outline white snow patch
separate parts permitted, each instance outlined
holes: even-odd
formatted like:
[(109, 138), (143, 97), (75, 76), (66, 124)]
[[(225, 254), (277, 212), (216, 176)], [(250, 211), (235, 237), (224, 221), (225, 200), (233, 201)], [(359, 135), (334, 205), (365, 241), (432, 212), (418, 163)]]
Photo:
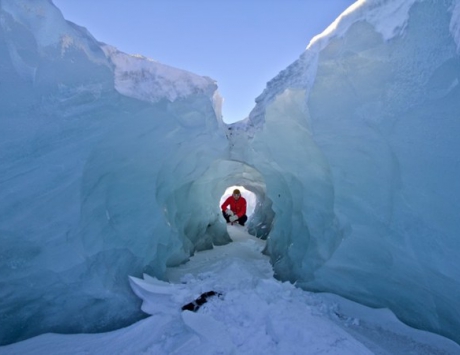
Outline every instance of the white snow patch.
[(121, 94), (133, 98), (149, 102), (157, 102), (162, 99), (166, 99), (172, 102), (179, 98), (183, 98), (193, 94), (197, 94), (202, 93), (210, 97), (211, 100), (219, 100), (214, 95), (217, 88), (215, 81), (207, 77), (200, 76), (195, 74), (166, 65), (162, 64), (151, 59), (140, 55), (131, 55), (118, 51), (115, 47), (104, 45), (102, 48), (115, 67), (115, 89)]
[(365, 21), (373, 25), (376, 31), (380, 33), (385, 41), (387, 41), (396, 36), (400, 35), (404, 32), (409, 16), (409, 10), (415, 2), (421, 0), (358, 0), (346, 10), (329, 26), (323, 32), (312, 39), (306, 49), (314, 48), (319, 52), (335, 37), (342, 37), (354, 23), (361, 21)]

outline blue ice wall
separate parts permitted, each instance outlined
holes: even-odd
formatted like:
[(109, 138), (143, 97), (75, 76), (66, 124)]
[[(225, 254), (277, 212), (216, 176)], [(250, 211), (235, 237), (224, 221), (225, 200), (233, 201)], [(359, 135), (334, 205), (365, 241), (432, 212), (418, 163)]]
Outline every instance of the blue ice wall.
[[(298, 126), (308, 127), (313, 138), (302, 146), (310, 152), (310, 157), (298, 155), (299, 144), (296, 139), (288, 143), (283, 160), (298, 156), (298, 164), (307, 169), (320, 163), (311, 155), (320, 150), (323, 170), (330, 171), (331, 191), (320, 195), (326, 199), (331, 196), (341, 240), (329, 239), (319, 230), (308, 233), (299, 228), (291, 234), (292, 247), (297, 253), (283, 252), (287, 245), (272, 241), (275, 269), (283, 279), (296, 280), (302, 287), (312, 290), (334, 292), (375, 307), (389, 307), (402, 319), (413, 326), (441, 333), (459, 341), (460, 309), (457, 296), (460, 292), (460, 265), (457, 260), (460, 249), (460, 220), (457, 215), (460, 208), (460, 159), (458, 155), (460, 148), (460, 67), (458, 38), (459, 2), (447, 1), (367, 1), (341, 17), (328, 34), (314, 41), (300, 58), (268, 84), (251, 116), (252, 125), (261, 127), (254, 137), (265, 135), (271, 120), (270, 110), (289, 98), (294, 90), (306, 90), (300, 105), (304, 112), (303, 122)], [(311, 257), (312, 244), (304, 242), (308, 238), (318, 244), (341, 243), (330, 247), (325, 262), (318, 267), (318, 253)], [(278, 113), (279, 126), (285, 127), (299, 121), (298, 115), (283, 111)], [(303, 193), (304, 199), (317, 202), (314, 196)], [(304, 191), (312, 185), (302, 178)], [(317, 223), (316, 217), (307, 224), (309, 228)], [(331, 226), (334, 219), (324, 220)]]
[[(66, 21), (50, 1), (5, 1), (0, 2), (0, 192), (0, 271), (1, 321), (0, 343), (7, 343), (45, 332), (87, 332), (104, 331), (128, 325), (143, 316), (139, 308), (140, 304), (128, 285), (128, 275), (141, 275), (143, 271), (162, 278), (167, 265), (182, 263), (198, 248), (230, 241), (223, 223), (217, 217), (219, 213), (200, 214), (201, 228), (186, 227), (193, 216), (187, 197), (188, 189), (213, 161), (228, 156), (228, 150), (218, 111), (218, 98), (213, 97), (217, 87), (212, 80), (158, 64), (143, 58), (124, 56), (96, 41), (86, 30)], [(142, 93), (153, 99), (149, 101), (129, 97), (130, 87), (120, 87), (119, 77), (139, 81), (139, 73), (149, 77)], [(213, 231), (210, 245), (199, 241), (209, 236), (209, 228)]]

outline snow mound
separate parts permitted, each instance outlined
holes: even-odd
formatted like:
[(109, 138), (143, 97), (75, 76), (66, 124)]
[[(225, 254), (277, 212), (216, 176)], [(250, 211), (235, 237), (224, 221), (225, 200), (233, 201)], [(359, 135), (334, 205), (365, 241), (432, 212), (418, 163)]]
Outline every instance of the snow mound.
[(204, 77), (160, 63), (140, 55), (129, 55), (119, 51), (113, 47), (106, 44), (101, 47), (115, 68), (115, 87), (118, 92), (123, 95), (140, 100), (154, 103), (164, 99), (172, 102), (179, 98), (185, 98), (191, 95), (202, 94), (212, 97), (217, 89), (216, 82), (209, 78)]

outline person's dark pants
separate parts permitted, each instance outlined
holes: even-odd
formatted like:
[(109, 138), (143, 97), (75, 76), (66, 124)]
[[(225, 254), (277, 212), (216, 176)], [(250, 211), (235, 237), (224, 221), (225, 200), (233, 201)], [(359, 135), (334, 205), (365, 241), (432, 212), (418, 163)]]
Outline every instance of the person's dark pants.
[[(234, 223), (238, 223), (243, 226), (244, 226), (248, 218), (246, 215), (243, 215), (243, 216), (233, 222)], [(231, 223), (230, 219), (229, 221), (229, 216), (224, 212), (226, 211), (222, 211), (224, 217), (227, 223)]]

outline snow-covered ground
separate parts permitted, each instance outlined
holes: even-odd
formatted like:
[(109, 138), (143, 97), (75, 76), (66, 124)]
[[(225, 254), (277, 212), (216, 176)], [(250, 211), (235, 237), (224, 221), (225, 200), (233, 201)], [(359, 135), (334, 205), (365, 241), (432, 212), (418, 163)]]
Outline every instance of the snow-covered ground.
[[(82, 354), (120, 354), (185, 355), (226, 354), (271, 355), (315, 354), (358, 355), (362, 354), (403, 355), (460, 355), (460, 347), (446, 338), (410, 328), (399, 322), (389, 310), (371, 309), (330, 294), (314, 294), (300, 290), (291, 284), (275, 280), (267, 257), (262, 254), (264, 242), (249, 235), (242, 226), (228, 226), (234, 243), (198, 253), (187, 264), (167, 270), (171, 283), (165, 283), (146, 276), (144, 280), (132, 279), (133, 288), (144, 300), (143, 309), (154, 315), (126, 328), (104, 334), (80, 334), (72, 335), (46, 334), (21, 342), (0, 348), (0, 354), (16, 355), (35, 354), (57, 355)], [(202, 293), (212, 290), (223, 295), (211, 297), (197, 312), (181, 311), (181, 306), (197, 298)]]

